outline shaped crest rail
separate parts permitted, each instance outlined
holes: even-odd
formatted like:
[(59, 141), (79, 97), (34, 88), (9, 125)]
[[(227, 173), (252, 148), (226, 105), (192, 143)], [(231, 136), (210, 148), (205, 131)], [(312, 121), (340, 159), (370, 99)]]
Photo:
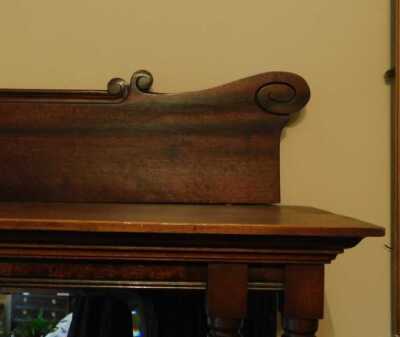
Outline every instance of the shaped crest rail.
[(281, 131), (288, 121), (291, 115), (304, 107), (310, 95), (307, 83), (298, 75), (285, 72), (270, 72), (250, 77), (208, 90), (175, 94), (161, 94), (150, 91), (154, 79), (148, 71), (135, 72), (129, 84), (119, 78), (109, 81), (107, 91), (59, 90), (0, 90), (0, 201), (124, 202), (166, 203), (279, 203), (279, 147)]

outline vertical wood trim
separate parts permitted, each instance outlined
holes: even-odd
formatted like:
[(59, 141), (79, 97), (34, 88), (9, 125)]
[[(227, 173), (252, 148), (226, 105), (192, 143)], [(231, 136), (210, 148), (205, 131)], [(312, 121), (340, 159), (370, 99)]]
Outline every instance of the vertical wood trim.
[(287, 265), (285, 268), (285, 277), (284, 300), (283, 312), (285, 319), (298, 319), (302, 320), (315, 319), (319, 319), (323, 318), (324, 310), (324, 265), (320, 264), (310, 265), (303, 264), (301, 265)]
[(241, 332), (245, 316), (247, 311), (248, 275), (248, 266), (245, 264), (208, 264), (208, 271), (207, 294), (207, 315), (208, 337), (243, 337)]
[(399, 289), (400, 285), (400, 252), (399, 248), (400, 240), (400, 181), (400, 140), (399, 136), (400, 130), (400, 113), (399, 109), (400, 95), (400, 77), (398, 76), (400, 67), (400, 45), (399, 41), (400, 35), (400, 11), (399, 0), (394, 0), (394, 13), (393, 18), (394, 22), (393, 37), (394, 64), (395, 70), (392, 99), (393, 99), (392, 135), (393, 139), (392, 150), (392, 177), (393, 181), (392, 200), (392, 259), (392, 283), (393, 327), (395, 335), (400, 335), (400, 293)]
[(207, 313), (211, 316), (221, 318), (238, 319), (242, 319), (245, 317), (247, 309), (248, 281), (248, 266), (244, 264), (209, 264), (208, 269), (207, 296)]

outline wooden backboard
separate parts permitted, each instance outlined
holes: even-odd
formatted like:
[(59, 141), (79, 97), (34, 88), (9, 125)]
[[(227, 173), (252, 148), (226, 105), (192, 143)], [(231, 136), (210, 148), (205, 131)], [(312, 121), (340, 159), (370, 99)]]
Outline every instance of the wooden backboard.
[(293, 113), (302, 109), (309, 99), (309, 87), (300, 76), (285, 72), (270, 72), (250, 77), (208, 90), (178, 94), (158, 94), (150, 91), (154, 77), (146, 70), (134, 73), (130, 85), (118, 78), (109, 82), (107, 91), (40, 90), (0, 90), (0, 201), (120, 202), (169, 203), (272, 203), (280, 201), (279, 158), (279, 147), (281, 131)]

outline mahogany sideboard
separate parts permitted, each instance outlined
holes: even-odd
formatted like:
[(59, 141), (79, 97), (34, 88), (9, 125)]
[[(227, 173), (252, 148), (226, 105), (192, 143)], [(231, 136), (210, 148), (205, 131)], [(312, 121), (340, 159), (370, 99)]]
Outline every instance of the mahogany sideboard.
[(361, 221), (309, 207), (271, 205), (280, 201), (279, 160), (280, 133), (290, 117), (304, 107), (309, 98), (309, 87), (300, 76), (285, 72), (264, 73), (212, 89), (180, 94), (151, 93), (152, 75), (145, 70), (134, 73), (130, 84), (120, 79), (110, 80), (107, 91), (61, 90), (0, 90), (0, 288), (75, 288), (206, 289), (209, 337), (238, 336), (246, 311), (248, 290), (283, 290), (284, 337), (315, 337), (319, 321), (323, 316), (324, 266), (345, 250), (354, 246), (367, 236), (384, 236), (384, 229)]

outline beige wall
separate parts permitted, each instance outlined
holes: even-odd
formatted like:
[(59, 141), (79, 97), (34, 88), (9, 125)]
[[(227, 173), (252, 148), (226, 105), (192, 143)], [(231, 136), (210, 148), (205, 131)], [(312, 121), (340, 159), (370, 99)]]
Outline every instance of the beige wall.
[[(259, 72), (278, 69), (298, 72), (308, 80), (312, 89), (312, 99), (302, 117), (287, 130), (282, 147), (282, 169), (283, 203), (312, 205), (359, 218), (389, 227), (389, 89), (382, 76), (389, 65), (389, 0), (307, 0), (262, 0), (258, 1), (206, 0), (201, 1), (71, 0), (1, 0), (0, 5), (0, 87), (65, 88), (104, 88), (107, 80), (114, 76), (128, 78), (135, 69), (144, 68), (151, 70), (156, 77), (155, 90), (175, 91), (205, 88)], [(326, 317), (321, 326), (320, 337), (388, 337), (390, 325), (389, 310), (389, 253), (383, 246), (387, 239), (369, 239), (338, 259), (327, 268)]]

